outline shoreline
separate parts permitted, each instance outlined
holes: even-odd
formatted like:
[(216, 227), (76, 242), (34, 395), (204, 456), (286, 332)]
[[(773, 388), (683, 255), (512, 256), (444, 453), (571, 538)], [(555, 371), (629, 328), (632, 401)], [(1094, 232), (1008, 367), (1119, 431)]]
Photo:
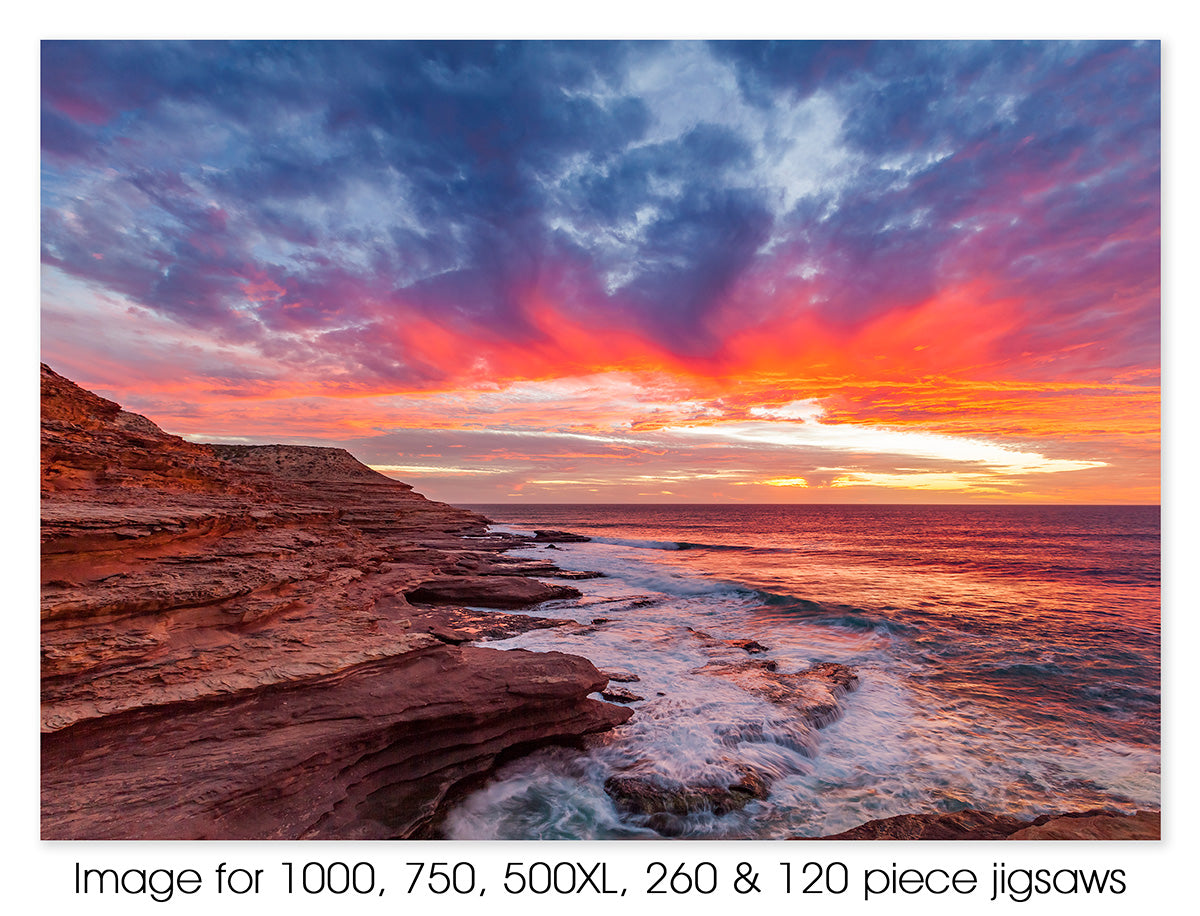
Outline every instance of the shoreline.
[[(1077, 807), (1043, 806), (1024, 812), (997, 813), (1009, 810), (1002, 804), (990, 809), (986, 806), (921, 808), (916, 806), (906, 812), (866, 819), (841, 832), (812, 836), (792, 836), (787, 838), (808, 840), (819, 839), (943, 840), (1134, 839), (1156, 840), (1161, 838), (1160, 809), (1157, 805), (1132, 807), (1089, 804), (1085, 801)], [(645, 792), (631, 804), (611, 789), (611, 783), (623, 779), (619, 774), (606, 783), (605, 790), (623, 812), (651, 816), (633, 818), (634, 825), (648, 827), (669, 838), (682, 832), (670, 815), (708, 811), (719, 815), (731, 809), (721, 800), (705, 799), (701, 793), (702, 779), (694, 786), (679, 782), (665, 788), (663, 770), (656, 778), (656, 792)], [(689, 627), (682, 628), (715, 648), (719, 642), (725, 647), (744, 649), (750, 657), (739, 663), (721, 665), (711, 664), (692, 670), (691, 674), (708, 674), (720, 669), (750, 693), (787, 704), (785, 692), (790, 685), (779, 683), (770, 649), (757, 641), (774, 642), (760, 633), (728, 627), (728, 619), (724, 630), (714, 630), (726, 638), (718, 639)], [(695, 535), (663, 533), (670, 529), (617, 536), (589, 515), (582, 529), (593, 537), (576, 536), (578, 540), (597, 540), (602, 543), (648, 548), (652, 557), (673, 539), (678, 544)], [(608, 570), (620, 582), (623, 573), (612, 571), (610, 562), (590, 553), (574, 557), (562, 556), (569, 568), (588, 569), (590, 563), (601, 563), (596, 568)], [(518, 531), (532, 530), (539, 524), (553, 523), (549, 514), (535, 512), (521, 521), (502, 516), (504, 528)], [(555, 644), (557, 637), (548, 642), (540, 638), (516, 643), (533, 649)], [(838, 709), (825, 721), (809, 722), (819, 727), (842, 717)], [(566, 650), (589, 654), (578, 642), (572, 641)], [(635, 665), (621, 681), (639, 681)], [(635, 683), (628, 686), (654, 700), (652, 694)], [(770, 780), (767, 776), (760, 798), (769, 798)], [(553, 517), (563, 527), (572, 528), (566, 517), (559, 515)], [(643, 697), (631, 696), (627, 698), (637, 709)], [(783, 678), (802, 676), (810, 672), (800, 671)], [(613, 600), (609, 592), (602, 591), (604, 600)], [(632, 606), (636, 607), (649, 599), (638, 599)], [(610, 642), (608, 654), (610, 662), (613, 650)], [(764, 675), (775, 683), (763, 683)], [(703, 792), (711, 792), (711, 786), (704, 786)], [(852, 707), (845, 715), (855, 715)], [(747, 788), (731, 785), (727, 789)], [(620, 619), (619, 610), (613, 622)], [(702, 838), (689, 833), (689, 838)], [(646, 753), (640, 748), (634, 753)]]
[[(455, 804), (489, 780), (500, 764), (550, 743), (571, 745), (630, 720), (639, 700), (624, 672), (602, 670), (582, 655), (486, 647), (486, 642), (541, 628), (596, 629), (572, 620), (512, 613), (557, 598), (583, 598), (576, 584), (599, 573), (565, 570), (548, 560), (508, 557), (513, 548), (590, 540), (566, 531), (539, 530), (531, 537), (491, 532), (483, 515), (425, 499), (407, 486), (370, 470), (342, 450), (300, 446), (205, 446), (185, 441), (42, 368), (42, 839), (157, 839), (430, 838)], [(976, 812), (910, 814), (866, 823), (831, 839), (1070, 838), (1158, 838), (1157, 814), (1115, 818), (1103, 812), (1079, 812), (1027, 822)], [(757, 656), (766, 646), (686, 628), (697, 643), (746, 656), (705, 671), (786, 708), (801, 728), (819, 728), (840, 716), (840, 697), (858, 683), (853, 670), (828, 664), (785, 675)], [(770, 796), (770, 776), (746, 767), (728, 786), (664, 785), (653, 773), (636, 769), (612, 775), (605, 788), (618, 810), (640, 816), (661, 836), (679, 835), (681, 819), (699, 810), (719, 814)]]
[[(480, 605), (513, 609), (578, 591), (536, 583), (502, 552), (519, 539), (488, 537), (482, 516), (428, 500), (362, 465), (342, 450), (295, 446), (209, 447), (184, 441), (42, 367), (42, 839), (192, 839), (391, 838), (421, 835), (457, 788), (491, 772), (498, 761), (546, 744), (571, 742), (629, 719), (630, 710), (588, 698), (607, 681), (588, 660), (559, 653), (504, 652), (468, 643), (546, 624), (509, 614), (439, 606), (448, 583)], [(433, 598), (438, 604), (409, 602), (409, 594)]]

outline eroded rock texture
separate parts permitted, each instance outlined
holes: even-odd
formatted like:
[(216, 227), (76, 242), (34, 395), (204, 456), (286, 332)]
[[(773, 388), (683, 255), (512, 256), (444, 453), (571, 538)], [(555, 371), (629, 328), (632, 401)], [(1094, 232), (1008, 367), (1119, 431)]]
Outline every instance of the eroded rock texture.
[(587, 660), (557, 653), (499, 652), (462, 643), (565, 622), (418, 604), (406, 597), (433, 583), (453, 582), (455, 603), (515, 608), (565, 594), (522, 575), (526, 568), (498, 554), (513, 538), (487, 538), (485, 518), (434, 502), (362, 465), (343, 450), (288, 446), (209, 446), (188, 442), (42, 368), (42, 826), (44, 838), (287, 837), (404, 837), (430, 829), (448, 796), (490, 771), (499, 757), (612, 727), (630, 717), (630, 710), (587, 698), (607, 682)]
[(1042, 815), (1032, 820), (1023, 820), (1015, 817), (968, 809), (951, 813), (909, 814), (871, 821), (836, 835), (813, 838), (827, 840), (1027, 840), (1041, 839), (1084, 840), (1114, 839), (1129, 840), (1156, 840), (1160, 838), (1160, 816), (1158, 812), (1137, 811), (1131, 815), (1099, 810)]

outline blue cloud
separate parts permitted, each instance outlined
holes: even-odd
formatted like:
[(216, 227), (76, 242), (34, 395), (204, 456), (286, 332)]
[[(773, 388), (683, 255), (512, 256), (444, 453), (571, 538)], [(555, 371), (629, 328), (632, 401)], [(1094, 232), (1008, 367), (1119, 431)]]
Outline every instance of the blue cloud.
[[(1087, 271), (1147, 292), (1157, 281), (1159, 49), (1155, 43), (735, 42), (705, 46), (650, 43), (388, 42), (44, 42), (43, 47), (43, 260), (179, 321), (259, 344), (272, 334), (308, 329), (345, 342), (386, 317), (388, 302), (401, 301), (432, 318), (518, 343), (540, 333), (521, 309), (524, 290), (549, 285), (564, 310), (600, 310), (683, 356), (711, 356), (721, 345), (707, 320), (743, 278), (766, 262), (775, 243), (822, 267), (824, 299), (811, 304), (842, 323), (923, 298), (964, 271), (987, 269), (1018, 292), (1053, 290), (1057, 309), (1100, 308)], [(839, 115), (828, 167), (785, 214), (773, 200), (766, 134), (776, 146), (806, 141), (783, 130), (790, 112), (819, 96)], [(674, 136), (663, 136), (634, 76), (651, 61), (661, 68), (705, 54), (712, 74), (731, 73), (733, 86), (688, 85), (688, 93), (727, 93)], [(244, 289), (266, 276), (283, 292), (273, 299), (248, 303)], [(368, 360), (386, 368), (407, 365), (401, 353)], [(307, 344), (296, 343), (296, 361), (308, 359)]]

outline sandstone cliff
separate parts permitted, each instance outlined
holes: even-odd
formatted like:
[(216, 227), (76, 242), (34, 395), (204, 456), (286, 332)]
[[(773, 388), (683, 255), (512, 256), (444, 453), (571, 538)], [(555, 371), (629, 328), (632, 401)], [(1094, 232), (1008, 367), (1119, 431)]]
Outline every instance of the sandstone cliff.
[(554, 621), (420, 605), (405, 594), (491, 607), (519, 607), (567, 593), (525, 577), (526, 567), (499, 554), (513, 540), (487, 537), (485, 518), (432, 501), (364, 466), (343, 450), (290, 446), (209, 446), (189, 442), (42, 367), (42, 829), (44, 838), (371, 838), (415, 836), (434, 828), (448, 798), (487, 775), (498, 759), (549, 742), (569, 740), (625, 722), (630, 710), (587, 698), (607, 681), (586, 659), (554, 653), (502, 652), (464, 643)]

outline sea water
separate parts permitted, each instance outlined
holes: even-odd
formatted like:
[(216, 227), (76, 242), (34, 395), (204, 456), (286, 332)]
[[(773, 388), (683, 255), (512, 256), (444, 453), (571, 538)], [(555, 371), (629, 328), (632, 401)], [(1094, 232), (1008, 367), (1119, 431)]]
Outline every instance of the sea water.
[[(491, 646), (570, 652), (640, 679), (620, 685), (643, 697), (629, 722), (576, 748), (548, 748), (513, 762), (450, 813), (444, 834), (457, 839), (655, 838), (645, 816), (621, 814), (603, 788), (607, 778), (627, 770), (689, 785), (729, 785), (748, 767), (770, 779), (770, 796), (724, 815), (696, 812), (675, 825), (683, 836), (731, 839), (830, 835), (880, 817), (971, 808), (1026, 817), (1054, 811), (1158, 809), (1160, 795), (1159, 507), (642, 506), (474, 506), (504, 531), (565, 530), (589, 536), (590, 542), (532, 546), (513, 553), (605, 576), (578, 582), (584, 598), (543, 604), (528, 613), (577, 620), (585, 627), (536, 630)], [(702, 669), (706, 664), (747, 662), (747, 652), (719, 640), (751, 638), (769, 649), (762, 655), (787, 674), (827, 660), (855, 668), (861, 685), (843, 698), (843, 716), (815, 733), (789, 720), (787, 710)]]

